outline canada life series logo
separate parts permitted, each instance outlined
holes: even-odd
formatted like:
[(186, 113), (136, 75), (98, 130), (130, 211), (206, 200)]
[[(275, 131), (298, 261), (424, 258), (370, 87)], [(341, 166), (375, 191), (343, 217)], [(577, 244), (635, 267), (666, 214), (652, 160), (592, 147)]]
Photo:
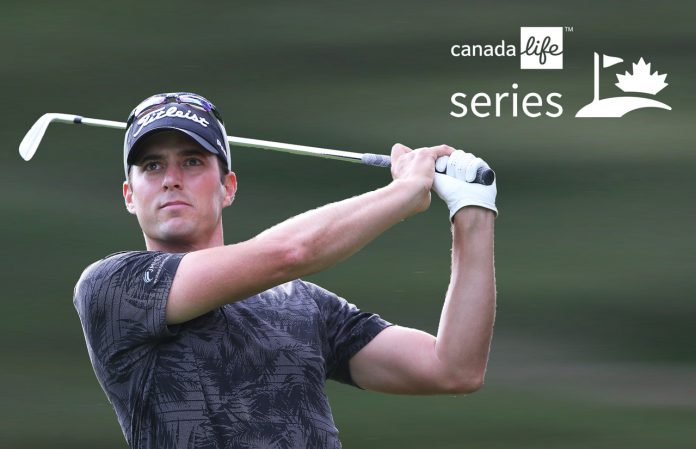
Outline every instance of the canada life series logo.
[[(652, 98), (669, 84), (665, 82), (667, 74), (652, 72), (651, 65), (642, 57), (632, 64), (632, 73), (626, 70), (624, 74), (615, 74), (618, 82), (614, 85), (622, 91), (628, 93), (637, 93), (650, 96), (623, 95), (600, 98), (599, 88), (600, 70), (625, 62), (622, 58), (594, 52), (594, 84), (592, 101), (576, 112), (575, 117), (622, 117), (633, 110), (645, 108), (655, 108), (671, 110), (670, 106)], [(524, 70), (563, 70), (564, 34), (573, 33), (573, 27), (521, 27), (519, 48), (513, 44), (502, 41), (496, 44), (455, 44), (450, 47), (451, 56), (459, 58), (519, 57), (519, 69)], [(482, 118), (508, 116), (517, 117), (521, 115), (533, 118), (545, 116), (553, 118), (560, 117), (564, 111), (561, 102), (562, 92), (551, 92), (543, 94), (532, 92), (523, 93), (518, 91), (519, 83), (512, 82), (510, 91), (492, 93), (480, 92), (470, 95), (463, 92), (456, 92), (450, 97), (452, 108), (449, 115), (460, 118), (470, 115)]]

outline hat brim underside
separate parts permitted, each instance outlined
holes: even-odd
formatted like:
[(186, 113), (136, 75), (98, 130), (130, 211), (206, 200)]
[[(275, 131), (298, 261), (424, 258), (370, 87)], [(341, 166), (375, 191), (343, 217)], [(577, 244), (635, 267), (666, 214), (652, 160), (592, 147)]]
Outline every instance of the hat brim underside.
[[(139, 136), (132, 146), (127, 159), (128, 166), (133, 165), (137, 153), (141, 150), (140, 146), (146, 137), (165, 131), (170, 131), (170, 130), (182, 132), (190, 137), (206, 150), (211, 153), (219, 157), (224, 161), (227, 159), (225, 154), (221, 153), (219, 149), (209, 143), (207, 140), (193, 132), (188, 130), (173, 126), (165, 126), (150, 130)], [(227, 162), (224, 166), (227, 172)]]

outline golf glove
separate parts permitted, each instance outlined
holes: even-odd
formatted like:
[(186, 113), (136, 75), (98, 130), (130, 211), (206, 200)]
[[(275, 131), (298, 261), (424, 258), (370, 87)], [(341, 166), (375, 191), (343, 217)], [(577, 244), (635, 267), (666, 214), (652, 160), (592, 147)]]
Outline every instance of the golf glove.
[(497, 190), (495, 181), (489, 186), (471, 182), (476, 178), (477, 171), (481, 168), (490, 168), (486, 162), (470, 153), (465, 152), (461, 150), (457, 150), (450, 155), (438, 158), (435, 165), (436, 171), (434, 177), (433, 188), (437, 194), (447, 205), (449, 209), (449, 217), (451, 222), (457, 211), (466, 206), (479, 206), (493, 211), (497, 217), (498, 212), (495, 203)]

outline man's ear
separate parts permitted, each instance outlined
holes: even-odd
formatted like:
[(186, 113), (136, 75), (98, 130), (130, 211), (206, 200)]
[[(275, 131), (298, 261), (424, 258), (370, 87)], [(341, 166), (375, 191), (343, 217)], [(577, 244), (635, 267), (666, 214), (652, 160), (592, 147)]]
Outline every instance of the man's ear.
[(128, 212), (135, 215), (136, 211), (135, 205), (133, 201), (133, 192), (131, 187), (127, 179), (123, 184), (123, 193), (126, 209), (127, 207)]
[(225, 190), (225, 197), (223, 203), (223, 208), (231, 205), (234, 200), (236, 194), (237, 188), (237, 182), (236, 175), (234, 172), (230, 172), (225, 175), (224, 180), (223, 186)]

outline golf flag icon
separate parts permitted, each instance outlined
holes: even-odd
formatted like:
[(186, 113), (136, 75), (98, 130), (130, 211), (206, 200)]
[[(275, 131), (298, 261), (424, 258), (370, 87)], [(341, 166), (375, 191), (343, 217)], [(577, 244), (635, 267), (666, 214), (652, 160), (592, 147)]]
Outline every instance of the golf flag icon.
[[(576, 113), (576, 117), (621, 117), (632, 110), (651, 107), (671, 110), (671, 107), (661, 102), (648, 98), (633, 96), (618, 96), (599, 99), (600, 56), (595, 51), (594, 56), (594, 94), (592, 102), (586, 105)], [(625, 92), (638, 92), (654, 95), (668, 85), (665, 81), (667, 74), (650, 73), (651, 64), (647, 63), (641, 58), (639, 62), (633, 64), (633, 73), (617, 74), (618, 82), (614, 84)], [(601, 63), (601, 68), (608, 68), (624, 61), (620, 58), (602, 54)]]
[(616, 57), (606, 55), (602, 55), (603, 60), (602, 58), (603, 63), (602, 64), (602, 68), (607, 68), (616, 64), (623, 62), (623, 59)]

